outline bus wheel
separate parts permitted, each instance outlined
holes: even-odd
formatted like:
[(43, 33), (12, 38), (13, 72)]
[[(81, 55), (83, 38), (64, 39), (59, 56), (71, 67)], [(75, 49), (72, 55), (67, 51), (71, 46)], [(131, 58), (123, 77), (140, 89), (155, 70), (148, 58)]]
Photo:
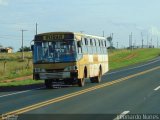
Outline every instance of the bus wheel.
[(46, 88), (51, 89), (53, 88), (52, 84), (52, 80), (48, 79), (46, 81), (45, 79), (45, 84)]
[(102, 73), (100, 68), (98, 75), (98, 76), (95, 77), (94, 80), (95, 83), (100, 83), (101, 81)]
[(78, 80), (78, 85), (79, 87), (83, 87), (85, 83), (85, 79), (83, 78), (79, 79)]

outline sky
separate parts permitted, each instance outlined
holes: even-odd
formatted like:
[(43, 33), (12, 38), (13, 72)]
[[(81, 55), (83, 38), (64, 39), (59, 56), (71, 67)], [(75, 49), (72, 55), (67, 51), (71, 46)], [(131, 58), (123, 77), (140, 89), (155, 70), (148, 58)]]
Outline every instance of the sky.
[(142, 35), (143, 37), (145, 46), (146, 45), (151, 43), (157, 47), (157, 43), (160, 44), (160, 27), (160, 17), (159, 13), (160, 9), (160, 0), (0, 0), (0, 45), (6, 47), (10, 46), (14, 48), (14, 51), (18, 51), (21, 46), (22, 33), (21, 30), (27, 30), (24, 33), (24, 46), (30, 46), (30, 43), (34, 38), (36, 26), (36, 22), (38, 25), (38, 33), (50, 32), (59, 31), (64, 31), (79, 32), (83, 31), (83, 33), (94, 35), (102, 36), (104, 31), (105, 38), (109, 36), (113, 33), (113, 43), (116, 48), (118, 44), (118, 48), (129, 47), (129, 36), (132, 32), (132, 39), (134, 45), (142, 45)]

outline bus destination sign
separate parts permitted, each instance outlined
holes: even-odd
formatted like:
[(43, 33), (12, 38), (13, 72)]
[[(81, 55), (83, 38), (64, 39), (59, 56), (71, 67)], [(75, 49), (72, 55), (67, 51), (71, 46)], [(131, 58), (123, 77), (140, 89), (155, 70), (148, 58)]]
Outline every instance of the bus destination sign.
[(44, 35), (43, 38), (43, 40), (63, 40), (65, 38), (64, 34), (47, 34), (49, 35)]
[(49, 33), (51, 34), (44, 34), (36, 35), (35, 38), (36, 41), (44, 41), (42, 40), (46, 41), (59, 40), (63, 40), (74, 39), (74, 34), (61, 34), (63, 33), (57, 34), (59, 33), (55, 34)]

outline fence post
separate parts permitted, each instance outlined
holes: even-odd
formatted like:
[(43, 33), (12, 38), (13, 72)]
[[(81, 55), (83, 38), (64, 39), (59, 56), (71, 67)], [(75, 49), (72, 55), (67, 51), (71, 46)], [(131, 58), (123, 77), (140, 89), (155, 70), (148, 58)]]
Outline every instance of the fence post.
[(29, 69), (29, 67), (30, 59), (28, 57), (27, 62), (26, 68)]
[(4, 68), (3, 70), (5, 73), (6, 69), (6, 65), (7, 61), (4, 61)]

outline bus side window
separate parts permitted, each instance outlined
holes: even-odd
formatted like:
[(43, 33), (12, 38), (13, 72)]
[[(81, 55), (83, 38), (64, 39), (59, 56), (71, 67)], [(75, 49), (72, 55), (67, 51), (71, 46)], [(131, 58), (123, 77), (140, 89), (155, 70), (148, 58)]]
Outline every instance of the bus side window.
[(94, 38), (93, 40), (93, 52), (95, 55), (96, 51), (96, 42)]
[(104, 42), (104, 46), (106, 47), (106, 39)]
[(96, 47), (96, 39), (94, 39), (94, 44)]
[(101, 40), (101, 46), (102, 44), (101, 51), (103, 54), (104, 52), (104, 40)]
[(99, 46), (101, 46), (101, 42), (102, 41), (98, 40), (99, 44)]
[(86, 38), (84, 38), (84, 43), (85, 43), (83, 47), (83, 53), (87, 53), (88, 51), (88, 39)]
[(85, 38), (82, 38), (82, 52), (85, 53), (86, 53), (86, 48), (85, 44), (86, 44)]
[(78, 53), (81, 54), (82, 52), (82, 41), (77, 41)]
[(103, 48), (103, 40), (101, 40), (101, 45)]
[(88, 47), (88, 53), (91, 54), (92, 52), (91, 45), (91, 41), (89, 37), (88, 39), (88, 44), (87, 49)]
[(101, 48), (102, 51), (100, 52), (105, 53), (105, 51), (104, 40), (101, 40), (102, 48), (101, 46), (102, 50)]
[(91, 38), (90, 41), (90, 46), (93, 46), (93, 42)]
[(82, 45), (85, 45), (85, 41), (84, 38), (81, 38)]
[(88, 45), (88, 41), (87, 38), (84, 38), (85, 42), (85, 45)]
[(98, 40), (99, 39), (95, 39), (96, 52), (97, 54), (98, 52), (98, 50), (99, 46), (97, 45), (99, 45)]

